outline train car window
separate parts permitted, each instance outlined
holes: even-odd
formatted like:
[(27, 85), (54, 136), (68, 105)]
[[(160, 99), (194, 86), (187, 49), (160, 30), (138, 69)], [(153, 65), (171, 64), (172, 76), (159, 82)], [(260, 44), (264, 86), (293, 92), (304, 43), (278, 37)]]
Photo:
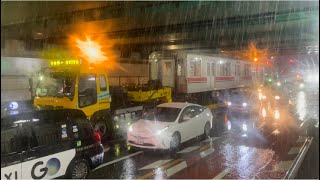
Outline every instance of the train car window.
[(211, 66), (212, 73), (210, 74), (213, 76), (215, 76), (215, 63), (212, 63)]
[(226, 76), (231, 76), (231, 64), (232, 63), (228, 62), (226, 64)]
[(210, 64), (211, 63), (207, 62), (207, 76), (210, 76)]
[(182, 69), (181, 64), (178, 64), (177, 69), (177, 76), (181, 76), (182, 72)]
[(189, 73), (189, 77), (200, 77), (201, 75), (201, 60), (191, 60), (190, 62)]
[(224, 72), (225, 68), (224, 70), (224, 64), (221, 64), (220, 62), (219, 67), (219, 74), (220, 76), (224, 76), (225, 73)]
[(100, 91), (106, 91), (107, 89), (106, 83), (106, 79), (104, 75), (100, 75), (99, 79), (100, 81)]

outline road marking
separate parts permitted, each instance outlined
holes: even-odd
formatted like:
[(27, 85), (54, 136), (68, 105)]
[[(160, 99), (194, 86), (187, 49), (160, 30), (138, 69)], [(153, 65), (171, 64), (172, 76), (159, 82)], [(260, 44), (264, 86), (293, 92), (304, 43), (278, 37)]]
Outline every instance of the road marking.
[(186, 168), (187, 166), (187, 165), (186, 161), (184, 161), (166, 170), (167, 177), (169, 177), (178, 172)]
[[(172, 161), (161, 166), (158, 168), (165, 169), (169, 168), (171, 167), (182, 162), (184, 160), (180, 159), (179, 159)], [(150, 172), (137, 178), (138, 179), (150, 179), (150, 177), (151, 177), (156, 174), (154, 173), (157, 171), (150, 171)]]
[(118, 159), (116, 159), (112, 161), (102, 164), (93, 170), (94, 171), (101, 168), (112, 164), (118, 162), (129, 158), (140, 154), (144, 152), (143, 151), (139, 151), (137, 152), (136, 152), (132, 154), (122, 157)]
[(275, 166), (275, 170), (278, 171), (285, 171), (289, 170), (289, 169), (291, 166), (293, 162), (293, 160), (289, 160), (291, 161), (281, 161)]
[(227, 168), (221, 172), (216, 176), (212, 179), (221, 179), (231, 171), (231, 169), (229, 168)]
[(159, 160), (150, 164), (139, 169), (139, 170), (152, 169), (159, 167), (164, 164), (168, 163), (169, 162), (173, 160), (171, 159), (167, 160)]
[(222, 143), (226, 145), (226, 144), (230, 144), (236, 140), (229, 138), (227, 138), (227, 139), (222, 142)]
[(193, 147), (188, 147), (176, 153), (188, 153), (195, 150), (196, 149), (197, 149), (201, 146), (191, 146)]
[(306, 142), (304, 141), (308, 138), (300, 136), (299, 137), (297, 141), (296, 140), (297, 143), (304, 142)]
[(200, 153), (201, 158), (203, 158), (213, 153), (214, 151), (214, 149), (212, 148), (208, 148), (208, 149), (201, 152)]
[(288, 153), (289, 155), (292, 154), (298, 154), (301, 148), (302, 147), (292, 147)]
[(202, 151), (206, 150), (212, 146), (209, 144), (205, 144), (207, 145), (201, 146), (199, 150)]
[(220, 138), (221, 137), (211, 137), (213, 138), (209, 138), (201, 142), (212, 142)]

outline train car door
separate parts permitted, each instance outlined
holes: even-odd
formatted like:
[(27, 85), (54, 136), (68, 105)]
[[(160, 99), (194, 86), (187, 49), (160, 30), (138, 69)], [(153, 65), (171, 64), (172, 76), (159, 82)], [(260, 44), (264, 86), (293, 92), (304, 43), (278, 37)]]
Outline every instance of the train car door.
[(235, 79), (234, 84), (235, 82), (234, 86), (236, 87), (240, 85), (239, 83), (240, 79), (240, 63), (239, 62), (235, 62), (234, 69), (235, 67), (234, 71), (235, 75), (234, 73)]
[(211, 75), (210, 73), (211, 76), (210, 81), (211, 89), (213, 90), (215, 86), (215, 77), (216, 75), (215, 62), (211, 62), (210, 66), (211, 66), (210, 70), (211, 68)]
[(172, 59), (165, 59), (160, 61), (160, 75), (161, 81), (163, 86), (172, 87), (174, 88), (175, 82), (175, 73), (174, 68), (175, 70), (174, 60)]
[(211, 81), (212, 77), (211, 79), (211, 71), (209, 70), (211, 70), (210, 66), (210, 62), (207, 62), (206, 65), (207, 71), (206, 69), (207, 73), (206, 75), (207, 79), (207, 86), (208, 90), (211, 90), (213, 87)]

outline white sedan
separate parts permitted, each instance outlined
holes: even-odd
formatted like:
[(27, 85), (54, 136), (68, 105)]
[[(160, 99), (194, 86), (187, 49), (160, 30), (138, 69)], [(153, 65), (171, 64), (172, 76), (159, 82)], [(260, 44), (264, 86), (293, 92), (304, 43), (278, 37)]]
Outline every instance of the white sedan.
[(211, 111), (207, 108), (196, 104), (186, 103), (175, 103), (166, 103), (158, 105), (155, 109), (148, 113), (143, 116), (143, 118), (135, 122), (129, 127), (127, 135), (127, 143), (132, 146), (136, 147), (154, 149), (179, 149), (180, 144), (193, 138), (204, 134), (207, 138), (213, 125), (213, 117)]

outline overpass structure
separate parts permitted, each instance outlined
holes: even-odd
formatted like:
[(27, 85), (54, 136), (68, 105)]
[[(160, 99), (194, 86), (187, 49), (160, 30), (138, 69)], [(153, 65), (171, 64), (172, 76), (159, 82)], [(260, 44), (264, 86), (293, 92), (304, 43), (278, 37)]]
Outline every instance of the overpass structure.
[[(138, 59), (146, 59), (151, 52), (164, 50), (173, 51), (191, 49), (209, 49), (217, 53), (226, 53), (233, 54), (246, 48), (250, 42), (255, 41), (258, 47), (267, 49), (274, 55), (318, 53), (319, 15), (319, 5), (317, 1), (295, 1), (287, 2), (283, 1), (237, 2), (223, 2), (219, 1), (211, 2), (204, 1), (193, 2), (84, 2), (34, 2), (2, 2), (1, 31), (1, 41), (2, 54), (15, 57), (18, 51), (10, 51), (10, 48), (31, 52), (40, 50), (50, 45), (65, 45), (68, 35), (77, 32), (84, 32), (92, 36), (106, 36), (113, 49), (117, 50), (122, 58), (129, 58), (138, 53)], [(4, 16), (9, 13), (15, 16)]]

